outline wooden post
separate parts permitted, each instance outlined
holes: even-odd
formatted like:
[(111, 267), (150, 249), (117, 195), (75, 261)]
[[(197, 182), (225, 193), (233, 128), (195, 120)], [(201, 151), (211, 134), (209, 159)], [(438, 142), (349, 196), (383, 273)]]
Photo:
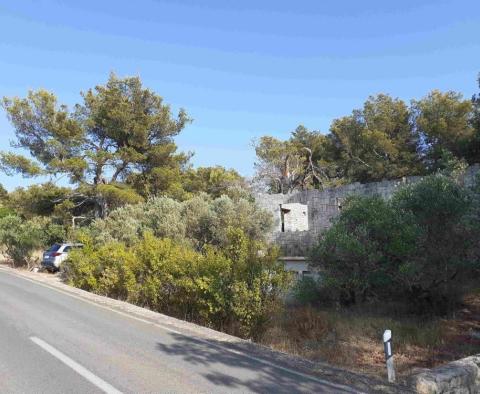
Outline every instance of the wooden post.
[(387, 369), (388, 379), (389, 382), (395, 382), (395, 374), (393, 356), (392, 339), (392, 335), (391, 330), (385, 330), (384, 334), (383, 335), (383, 340), (385, 356)]

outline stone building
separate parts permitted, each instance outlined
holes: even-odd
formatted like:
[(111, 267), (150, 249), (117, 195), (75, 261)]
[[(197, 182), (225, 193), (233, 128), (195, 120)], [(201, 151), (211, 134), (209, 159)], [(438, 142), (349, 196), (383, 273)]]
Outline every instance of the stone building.
[[(331, 221), (340, 213), (344, 199), (351, 195), (361, 195), (366, 196), (379, 195), (387, 199), (401, 186), (418, 182), (423, 177), (413, 176), (395, 180), (387, 180), (365, 184), (355, 183), (330, 189), (297, 191), (289, 194), (257, 194), (255, 198), (258, 205), (273, 214), (274, 220), (274, 227), (272, 232), (269, 236), (270, 241), (278, 245), (281, 251), (282, 257), (288, 270), (295, 271), (302, 276), (311, 275), (306, 258), (310, 250), (316, 243), (321, 233), (331, 225)], [(461, 180), (466, 186), (473, 185), (476, 175), (480, 170), (480, 165), (476, 164), (467, 169)]]

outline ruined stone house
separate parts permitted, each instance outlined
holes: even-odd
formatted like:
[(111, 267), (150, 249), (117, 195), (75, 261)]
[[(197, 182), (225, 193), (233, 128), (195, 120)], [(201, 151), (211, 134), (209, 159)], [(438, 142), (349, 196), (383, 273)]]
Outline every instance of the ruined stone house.
[[(321, 233), (331, 225), (331, 221), (340, 213), (344, 199), (351, 195), (361, 195), (366, 196), (379, 195), (387, 199), (391, 197), (395, 190), (404, 185), (418, 182), (423, 177), (413, 176), (395, 180), (389, 180), (364, 184), (355, 183), (335, 188), (320, 190), (310, 190), (298, 191), (287, 194), (257, 194), (255, 198), (260, 207), (272, 213), (274, 220), (274, 227), (272, 232), (269, 236), (269, 240), (279, 246), (287, 270), (294, 271), (300, 276), (306, 276), (311, 275), (307, 259), (310, 249), (316, 244)], [(476, 164), (467, 169), (461, 180), (466, 186), (473, 185), (476, 175), (480, 170), (480, 165)]]

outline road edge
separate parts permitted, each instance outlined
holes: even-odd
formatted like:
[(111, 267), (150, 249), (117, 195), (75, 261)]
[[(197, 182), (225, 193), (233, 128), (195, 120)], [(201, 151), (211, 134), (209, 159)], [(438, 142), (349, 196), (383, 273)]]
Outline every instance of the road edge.
[(23, 279), (62, 293), (69, 296), (135, 320), (181, 335), (192, 337), (207, 344), (268, 365), (331, 387), (348, 392), (356, 393), (360, 392), (399, 393), (410, 392), (409, 387), (392, 385), (358, 373), (329, 365), (325, 363), (314, 362), (287, 354), (253, 342), (186, 321), (175, 318), (123, 301), (92, 293), (66, 284), (56, 275), (20, 270), (0, 264), (0, 271)]

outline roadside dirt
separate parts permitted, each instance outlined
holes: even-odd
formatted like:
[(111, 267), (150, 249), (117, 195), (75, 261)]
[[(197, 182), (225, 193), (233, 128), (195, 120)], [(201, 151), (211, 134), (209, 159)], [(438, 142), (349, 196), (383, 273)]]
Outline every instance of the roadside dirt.
[(285, 315), (277, 317), (263, 338), (262, 343), (275, 349), (306, 358), (313, 361), (324, 361), (330, 364), (381, 379), (385, 379), (386, 371), (381, 335), (384, 329), (392, 329), (394, 337), (393, 347), (397, 376), (404, 381), (408, 380), (409, 376), (426, 368), (432, 368), (449, 362), (480, 353), (480, 291), (465, 297), (462, 305), (452, 317), (443, 319), (422, 320), (414, 317), (404, 318), (386, 318), (370, 312), (355, 310), (336, 311), (311, 308), (290, 308)]

